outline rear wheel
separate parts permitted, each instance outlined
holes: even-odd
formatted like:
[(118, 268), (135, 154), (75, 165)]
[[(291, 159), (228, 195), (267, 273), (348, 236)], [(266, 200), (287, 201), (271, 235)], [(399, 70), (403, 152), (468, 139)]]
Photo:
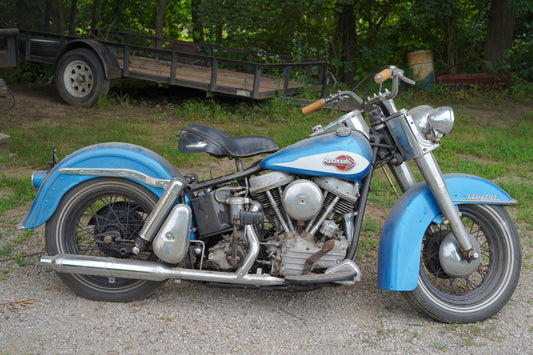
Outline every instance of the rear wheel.
[(60, 59), (56, 71), (56, 84), (60, 95), (63, 100), (69, 104), (74, 105), (79, 105), (88, 107), (94, 104), (98, 99), (100, 95), (106, 95), (109, 89), (109, 81), (105, 77), (104, 70), (101, 63), (96, 55), (93, 51), (82, 48), (67, 51)]
[(421, 251), (421, 261), (417, 289), (404, 293), (408, 301), (421, 311), (440, 321), (452, 323), (466, 323), (484, 320), (497, 312), (507, 303), (514, 291), (519, 279), (521, 263), (520, 243), (516, 229), (506, 210), (500, 206), (478, 205), (462, 205), (459, 207), (466, 230), (475, 240), (479, 246), (481, 260), (478, 267), (466, 277), (457, 277), (447, 274), (439, 260), (439, 252), (441, 243), (451, 231), (442, 226), (432, 225), (427, 230), (423, 240)]
[[(159, 199), (151, 192), (137, 183), (122, 179), (99, 178), (89, 180), (75, 187), (66, 194), (52, 218), (46, 223), (46, 247), (49, 255), (62, 254), (73, 254), (157, 261), (155, 254), (149, 250), (138, 255), (131, 253), (134, 243), (148, 216)], [(160, 286), (163, 282), (116, 278), (86, 275), (59, 273), (60, 278), (76, 293), (88, 299), (124, 302), (144, 298)]]

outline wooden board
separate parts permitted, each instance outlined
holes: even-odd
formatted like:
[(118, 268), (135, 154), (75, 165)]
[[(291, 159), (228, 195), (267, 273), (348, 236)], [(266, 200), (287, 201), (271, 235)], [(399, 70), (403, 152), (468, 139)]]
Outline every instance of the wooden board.
[[(161, 79), (159, 81), (177, 85), (202, 89), (209, 91), (248, 97), (252, 97), (254, 86), (254, 74), (233, 70), (217, 68), (216, 83), (211, 83), (212, 75), (212, 68), (207, 66), (188, 64), (177, 62), (176, 69), (175, 80), (171, 82), (171, 61), (152, 58), (134, 56), (129, 58), (127, 72), (126, 76), (134, 77), (153, 76), (157, 76)], [(261, 75), (259, 79), (259, 86), (256, 94), (256, 98), (265, 98), (275, 96), (279, 90), (283, 90), (284, 82), (282, 78), (275, 78), (265, 75)], [(293, 93), (298, 90), (304, 84), (290, 79), (287, 90)], [(119, 58), (119, 64), (124, 70), (124, 63), (122, 58)]]

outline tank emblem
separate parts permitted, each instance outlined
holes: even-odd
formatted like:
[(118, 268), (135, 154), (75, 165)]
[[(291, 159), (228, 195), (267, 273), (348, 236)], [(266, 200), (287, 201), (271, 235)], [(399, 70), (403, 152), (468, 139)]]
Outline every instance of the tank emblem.
[(346, 155), (342, 155), (333, 159), (327, 158), (323, 160), (323, 164), (327, 166), (333, 166), (342, 171), (348, 171), (352, 169), (356, 164), (355, 160), (351, 157)]

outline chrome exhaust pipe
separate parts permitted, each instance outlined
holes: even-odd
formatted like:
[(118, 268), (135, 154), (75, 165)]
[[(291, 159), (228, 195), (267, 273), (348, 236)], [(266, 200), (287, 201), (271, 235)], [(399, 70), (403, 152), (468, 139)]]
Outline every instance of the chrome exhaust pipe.
[(41, 256), (40, 264), (61, 273), (67, 273), (100, 276), (112, 278), (121, 278), (138, 279), (154, 281), (162, 281), (168, 279), (176, 279), (251, 285), (264, 286), (285, 284), (284, 278), (273, 277), (267, 274), (248, 274), (259, 252), (259, 244), (258, 239), (252, 226), (246, 225), (245, 232), (250, 248), (249, 252), (244, 263), (236, 272), (232, 273), (203, 270), (196, 270), (177, 267), (175, 268), (153, 262), (92, 256), (68, 254), (60, 254), (52, 256)]

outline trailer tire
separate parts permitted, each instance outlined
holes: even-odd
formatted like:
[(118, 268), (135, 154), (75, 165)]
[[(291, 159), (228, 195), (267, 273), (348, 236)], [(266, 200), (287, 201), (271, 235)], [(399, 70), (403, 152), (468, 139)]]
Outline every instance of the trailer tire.
[(105, 96), (109, 89), (109, 80), (105, 78), (104, 70), (100, 61), (94, 52), (88, 49), (82, 48), (78, 48), (66, 52), (60, 59), (57, 66), (55, 78), (59, 96), (67, 103), (73, 105), (78, 105), (86, 107), (90, 107), (97, 101), (100, 96)]

